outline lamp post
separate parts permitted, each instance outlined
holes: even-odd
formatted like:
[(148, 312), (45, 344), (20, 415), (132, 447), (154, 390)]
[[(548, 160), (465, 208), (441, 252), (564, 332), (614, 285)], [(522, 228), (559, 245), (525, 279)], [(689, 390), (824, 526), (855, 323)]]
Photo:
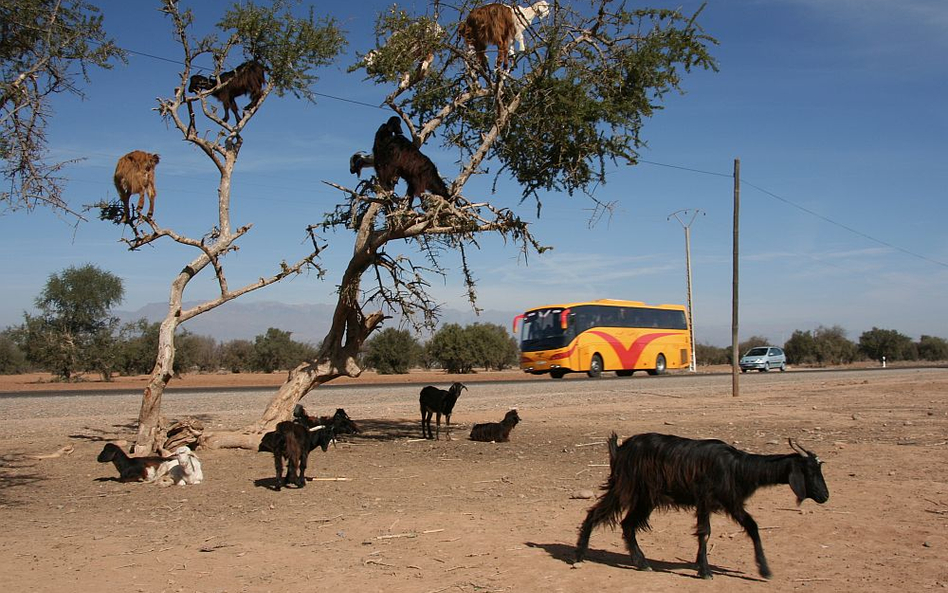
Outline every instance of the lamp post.
[[(690, 257), (690, 227), (699, 214), (704, 215), (704, 212), (697, 209), (692, 210), (688, 209), (683, 209), (670, 214), (666, 219), (670, 221), (673, 216), (682, 226), (685, 233), (686, 266), (687, 282), (687, 301), (688, 323), (690, 331), (690, 348), (691, 348), (689, 369), (692, 373), (696, 371), (696, 363), (695, 356), (696, 352), (695, 343), (693, 317), (692, 280)], [(690, 214), (690, 219), (685, 220)]]

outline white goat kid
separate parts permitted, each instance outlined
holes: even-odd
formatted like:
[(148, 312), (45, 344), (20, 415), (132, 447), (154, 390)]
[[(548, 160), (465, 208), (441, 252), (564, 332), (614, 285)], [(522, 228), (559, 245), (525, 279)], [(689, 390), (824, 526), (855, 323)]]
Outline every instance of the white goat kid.
[(200, 460), (194, 452), (187, 446), (182, 446), (175, 450), (177, 465), (171, 468), (169, 474), (173, 482), (180, 486), (200, 484), (203, 480), (203, 474)]

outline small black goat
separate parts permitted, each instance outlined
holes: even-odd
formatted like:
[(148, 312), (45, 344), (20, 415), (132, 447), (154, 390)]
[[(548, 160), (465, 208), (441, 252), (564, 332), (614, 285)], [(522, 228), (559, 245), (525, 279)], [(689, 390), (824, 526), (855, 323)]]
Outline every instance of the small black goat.
[(309, 428), (321, 425), (332, 427), (334, 436), (341, 434), (358, 434), (361, 432), (357, 425), (348, 415), (344, 409), (338, 407), (333, 416), (321, 416), (317, 417), (308, 415), (302, 405), (297, 404), (294, 409), (294, 421), (295, 421)]
[[(420, 196), (427, 191), (445, 198), (449, 198), (450, 193), (433, 162), (426, 156), (406, 137), (402, 133), (400, 120), (397, 116), (393, 116), (378, 129), (374, 139), (373, 150), (373, 165), (375, 169), (377, 181), (384, 191), (393, 191), (398, 178), (405, 180), (408, 186), (407, 195), (409, 199)], [(358, 162), (358, 170), (369, 164), (364, 158)], [(357, 164), (350, 159), (350, 170), (357, 169)]]
[[(422, 424), (423, 438), (440, 440), (441, 415), (446, 417), (447, 440), (451, 440), (450, 435), (450, 420), (453, 409), (463, 389), (468, 388), (460, 382), (455, 382), (446, 391), (433, 386), (426, 386), (420, 392), (420, 407)], [(430, 425), (430, 421), (433, 414), (436, 414), (437, 432), (433, 436)]]
[[(273, 455), (277, 481), (275, 490), (279, 491), (286, 483), (293, 483), (299, 488), (305, 487), (305, 473), (308, 457), (312, 450), (319, 446), (325, 452), (333, 438), (332, 427), (320, 426), (308, 429), (301, 424), (291, 421), (283, 421), (276, 425), (276, 430), (266, 433), (259, 444), (258, 452), (270, 451)], [(285, 458), (287, 463), (287, 469), (286, 476), (283, 475), (283, 462)]]
[(636, 539), (636, 532), (650, 529), (648, 519), (654, 508), (678, 509), (696, 508), (698, 551), (696, 562), (699, 577), (712, 578), (707, 556), (707, 541), (710, 535), (710, 513), (723, 511), (744, 528), (754, 545), (756, 562), (761, 576), (769, 578), (771, 574), (761, 543), (757, 524), (744, 507), (746, 501), (759, 487), (789, 483), (799, 505), (807, 497), (821, 504), (828, 500), (829, 493), (821, 471), (821, 462), (816, 455), (789, 441), (794, 454), (761, 455), (744, 452), (718, 440), (694, 440), (676, 436), (653, 433), (634, 435), (617, 448), (617, 437), (614, 432), (609, 441), (611, 473), (603, 494), (590, 510), (580, 528), (576, 554), (576, 562), (584, 560), (592, 530), (601, 523), (616, 525), (622, 512), (628, 510), (620, 525), (633, 563), (640, 571), (651, 569)]
[(152, 482), (168, 472), (171, 466), (177, 465), (176, 457), (164, 458), (159, 456), (131, 457), (120, 447), (113, 443), (107, 443), (97, 457), (97, 461), (101, 463), (112, 462), (120, 475), (120, 481), (126, 482), (137, 481)]
[(475, 424), (472, 428), (469, 438), (474, 441), (489, 442), (508, 442), (510, 433), (515, 426), (521, 421), (516, 408), (507, 412), (503, 420), (499, 423), (493, 422), (489, 423)]
[[(250, 95), (251, 101), (247, 108), (257, 104), (263, 95), (263, 87), (265, 83), (265, 69), (259, 62), (249, 61), (241, 64), (231, 71), (222, 72), (219, 77), (220, 86), (210, 94), (221, 102), (224, 108), (224, 122), (228, 121), (231, 110), (238, 118), (238, 108), (234, 98), (243, 95)], [(213, 78), (201, 75), (192, 75), (189, 81), (188, 92), (192, 93), (210, 90), (218, 86)]]

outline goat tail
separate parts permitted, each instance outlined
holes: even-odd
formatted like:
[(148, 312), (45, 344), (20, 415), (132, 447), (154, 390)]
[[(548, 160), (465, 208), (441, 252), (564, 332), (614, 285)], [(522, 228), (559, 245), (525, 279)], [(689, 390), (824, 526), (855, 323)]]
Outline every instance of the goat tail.
[(608, 444), (610, 471), (611, 473), (614, 472), (615, 466), (615, 461), (617, 457), (618, 451), (618, 435), (613, 431), (607, 442)]

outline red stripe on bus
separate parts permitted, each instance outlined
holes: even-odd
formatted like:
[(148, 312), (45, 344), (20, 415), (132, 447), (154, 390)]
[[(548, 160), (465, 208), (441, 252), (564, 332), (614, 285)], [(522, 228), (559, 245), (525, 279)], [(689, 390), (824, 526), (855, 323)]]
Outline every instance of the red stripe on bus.
[(670, 332), (645, 334), (636, 339), (628, 348), (624, 347), (618, 339), (611, 335), (597, 331), (590, 331), (590, 333), (600, 337), (610, 345), (619, 359), (623, 369), (633, 369), (646, 346), (656, 339), (676, 334)]

